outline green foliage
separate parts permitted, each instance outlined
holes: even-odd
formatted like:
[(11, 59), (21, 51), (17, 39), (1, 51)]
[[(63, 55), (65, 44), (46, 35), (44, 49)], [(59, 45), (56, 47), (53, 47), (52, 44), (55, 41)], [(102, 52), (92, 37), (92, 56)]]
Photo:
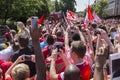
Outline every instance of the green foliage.
[(98, 15), (99, 16), (103, 18), (107, 15), (106, 14), (104, 11), (105, 7), (106, 8), (108, 0), (101, 0), (97, 3), (95, 4), (97, 5), (93, 6), (93, 8)]
[(6, 24), (6, 20), (8, 19), (15, 20), (20, 20), (24, 22), (28, 17), (33, 16), (37, 16), (35, 15), (40, 16), (44, 13), (46, 15), (50, 14), (49, 13), (48, 4), (47, 5), (47, 0), (0, 0), (0, 15), (1, 23), (2, 23)]
[(75, 10), (76, 1), (74, 0), (53, 0), (55, 1), (51, 0), (0, 0), (0, 24), (7, 24), (5, 23), (9, 20), (10, 21), (17, 21), (19, 20), (25, 22), (28, 17), (35, 16), (39, 16), (39, 17), (43, 14), (47, 17), (51, 11), (52, 12), (53, 12), (61, 10), (65, 12), (67, 10), (75, 11), (76, 9)]
[(50, 12), (55, 12), (55, 1), (53, 1), (47, 0), (49, 8), (48, 6), (48, 8)]
[(60, 0), (60, 4), (58, 5), (60, 5), (60, 9), (65, 12), (67, 11), (65, 10), (70, 10), (75, 12), (77, 10), (75, 9), (76, 1), (74, 0)]

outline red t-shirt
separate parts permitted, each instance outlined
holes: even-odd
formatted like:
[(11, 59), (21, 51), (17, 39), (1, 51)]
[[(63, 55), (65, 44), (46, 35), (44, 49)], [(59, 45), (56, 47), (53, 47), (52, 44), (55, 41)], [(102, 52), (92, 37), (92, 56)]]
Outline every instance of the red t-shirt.
[(7, 78), (4, 79), (6, 80), (12, 80), (12, 78), (11, 77), (7, 77)]
[[(57, 74), (58, 73), (60, 73), (64, 71), (66, 66), (65, 65), (63, 61), (59, 56), (55, 62), (56, 66), (55, 66)], [(52, 57), (51, 59), (51, 55), (50, 57), (46, 58), (45, 63), (51, 63)]]
[(63, 42), (64, 44), (64, 37), (60, 38), (56, 38), (58, 39), (55, 41), (59, 42)]
[(39, 41), (40, 43), (44, 41), (44, 38), (40, 38)]
[[(80, 73), (82, 78), (82, 80), (90, 80), (90, 66), (88, 62), (86, 61), (84, 61), (75, 65), (80, 69)], [(58, 75), (58, 80), (64, 80), (64, 72), (63, 72), (59, 74)]]
[(46, 46), (42, 51), (44, 58), (45, 60), (50, 52), (49, 46)]

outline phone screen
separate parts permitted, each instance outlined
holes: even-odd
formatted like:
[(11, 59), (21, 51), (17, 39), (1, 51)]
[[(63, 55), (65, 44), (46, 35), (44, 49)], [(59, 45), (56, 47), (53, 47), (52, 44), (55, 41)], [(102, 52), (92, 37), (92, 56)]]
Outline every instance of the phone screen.
[(31, 20), (32, 29), (34, 30), (37, 25), (38, 21), (38, 17), (32, 17)]

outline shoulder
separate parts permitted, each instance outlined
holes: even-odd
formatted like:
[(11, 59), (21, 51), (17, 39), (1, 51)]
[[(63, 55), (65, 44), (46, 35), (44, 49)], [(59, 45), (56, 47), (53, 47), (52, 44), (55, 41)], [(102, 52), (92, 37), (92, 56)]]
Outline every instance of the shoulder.
[(58, 74), (58, 80), (64, 80), (64, 72), (60, 72), (62, 73)]

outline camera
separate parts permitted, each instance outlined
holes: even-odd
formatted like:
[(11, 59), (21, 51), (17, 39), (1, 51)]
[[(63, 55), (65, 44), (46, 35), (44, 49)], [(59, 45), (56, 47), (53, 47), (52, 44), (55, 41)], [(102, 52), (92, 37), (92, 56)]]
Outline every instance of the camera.
[(95, 30), (95, 32), (94, 33), (96, 37), (98, 35), (96, 34), (101, 34), (99, 30)]
[(54, 49), (57, 49), (58, 52), (60, 52), (60, 49), (63, 49), (63, 43), (61, 42), (56, 42), (54, 45)]
[(25, 61), (31, 61), (32, 60), (32, 56), (30, 55), (25, 55), (24, 57)]

